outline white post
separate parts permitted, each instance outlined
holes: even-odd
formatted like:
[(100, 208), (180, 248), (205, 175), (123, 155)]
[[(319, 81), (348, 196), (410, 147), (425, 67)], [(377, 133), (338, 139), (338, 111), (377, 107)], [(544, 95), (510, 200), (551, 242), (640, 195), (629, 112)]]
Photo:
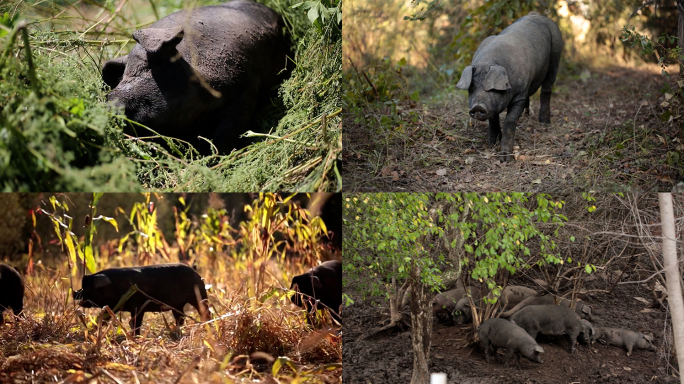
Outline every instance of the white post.
[(431, 373), (431, 379), (430, 384), (447, 384), (447, 374), (445, 373)]
[(684, 302), (682, 298), (682, 288), (680, 282), (681, 275), (678, 267), (676, 245), (676, 234), (672, 198), (672, 194), (668, 193), (658, 193), (660, 209), (662, 233), (663, 238), (662, 248), (668, 296), (668, 302), (670, 309), (673, 326), (674, 341), (678, 362), (678, 367), (681, 383), (684, 384)]

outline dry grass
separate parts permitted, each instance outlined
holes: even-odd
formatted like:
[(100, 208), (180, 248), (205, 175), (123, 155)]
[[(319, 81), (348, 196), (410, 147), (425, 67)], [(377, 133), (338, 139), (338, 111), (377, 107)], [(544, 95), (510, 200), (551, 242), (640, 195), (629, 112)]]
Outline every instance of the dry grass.
[[(104, 323), (99, 322), (100, 309), (84, 309), (76, 306), (71, 297), (72, 279), (74, 290), (80, 286), (80, 279), (70, 277), (68, 264), (63, 256), (33, 254), (33, 271), (24, 277), (26, 289), (23, 318), (15, 318), (7, 310), (5, 326), (0, 326), (0, 382), (29, 383), (54, 381), (68, 383), (106, 382), (157, 383), (341, 383), (342, 344), (339, 329), (325, 311), (314, 320), (315, 328), (307, 323), (305, 312), (290, 303), (288, 289), (291, 278), (306, 271), (317, 260), (328, 257), (322, 245), (318, 246), (316, 224), (303, 219), (311, 235), (310, 240), (294, 244), (286, 234), (286, 251), (277, 252), (283, 245), (263, 235), (276, 229), (295, 228), (296, 214), (281, 216), (271, 211), (271, 223), (266, 231), (254, 223), (270, 222), (262, 215), (262, 206), (252, 205), (259, 218), (242, 225), (239, 229), (226, 229), (205, 242), (200, 239), (191, 244), (195, 253), (190, 259), (210, 287), (208, 291), (212, 319), (201, 323), (199, 314), (190, 306), (186, 307), (188, 318), (179, 333), (170, 312), (146, 314), (139, 338), (134, 336), (128, 324), (131, 315), (119, 313), (116, 318)], [(125, 243), (122, 252), (118, 251), (119, 238), (98, 247), (97, 268), (140, 265), (142, 246), (132, 239)], [(180, 247), (169, 246), (166, 257), (159, 252), (147, 256), (150, 264), (179, 261)], [(186, 233), (209, 234), (208, 228), (198, 226)]]
[[(97, 329), (98, 309), (84, 311), (67, 298), (68, 280), (64, 277), (67, 270), (65, 266), (57, 270), (44, 270), (27, 279), (26, 286), (28, 291), (23, 319), (9, 320), (0, 330), (0, 381), (21, 383), (50, 381), (87, 382), (96, 378), (136, 382), (274, 382), (286, 383), (299, 381), (341, 383), (341, 340), (328, 317), (324, 330), (312, 331), (300, 309), (293, 306), (276, 287), (254, 298), (238, 291), (245, 281), (236, 278), (232, 285), (219, 284), (224, 289), (211, 289), (209, 295), (214, 319), (202, 323), (197, 321), (199, 314), (188, 310), (189, 318), (181, 330), (183, 335), (178, 339), (174, 321), (168, 312), (145, 316), (141, 337), (133, 338), (128, 325), (129, 314), (125, 314)], [(275, 361), (283, 366), (278, 373), (272, 374)], [(207, 272), (200, 269), (200, 274), (207, 276)], [(235, 277), (229, 271), (227, 277)]]

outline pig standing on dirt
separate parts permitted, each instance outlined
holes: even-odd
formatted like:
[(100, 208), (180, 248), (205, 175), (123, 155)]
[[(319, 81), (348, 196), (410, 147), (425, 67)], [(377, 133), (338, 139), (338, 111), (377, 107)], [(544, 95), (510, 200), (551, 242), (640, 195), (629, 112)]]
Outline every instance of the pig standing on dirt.
[[(512, 153), (517, 122), (524, 109), (529, 109), (529, 98), (541, 87), (539, 118), (540, 123), (550, 123), (550, 98), (558, 70), (563, 44), (562, 36), (558, 27), (551, 19), (532, 11), (529, 15), (520, 18), (497, 35), (488, 37), (482, 42), (474, 54), (472, 64), (464, 69), (457, 87), (468, 91), (469, 97), (470, 116), (481, 121), (489, 120), (489, 142), (492, 146), (501, 138), (501, 161), (509, 161), (513, 159)], [(508, 109), (502, 131), (500, 126), (499, 115), (504, 109)]]
[(575, 346), (577, 338), (582, 330), (582, 326), (579, 316), (571, 309), (565, 306), (559, 305), (535, 305), (525, 307), (513, 315), (510, 319), (511, 322), (521, 327), (531, 336), (536, 339), (538, 333), (546, 335), (567, 335), (570, 343), (570, 350), (571, 354), (575, 352)]
[(74, 299), (78, 301), (80, 306), (87, 308), (101, 307), (108, 306), (113, 310), (123, 295), (129, 290), (132, 285), (137, 285), (139, 292), (134, 293), (119, 310), (131, 313), (130, 326), (138, 336), (145, 312), (159, 312), (172, 310), (176, 322), (179, 327), (184, 323), (184, 305), (189, 304), (196, 308), (204, 320), (208, 319), (209, 313), (206, 303), (207, 297), (204, 282), (200, 276), (192, 267), (182, 264), (163, 264), (148, 266), (106, 269), (92, 275), (85, 275), (82, 279), (82, 289), (73, 293)]
[(600, 342), (614, 346), (623, 347), (627, 349), (627, 356), (630, 356), (634, 347), (651, 351), (656, 351), (653, 341), (652, 335), (648, 335), (624, 329), (616, 328), (601, 327), (595, 326), (595, 333), (592, 340), (599, 340)]
[(15, 316), (19, 316), (23, 309), (24, 285), (18, 271), (12, 267), (6, 264), (0, 264), (0, 325), (4, 323), (4, 319), (3, 312), (7, 309), (11, 308)]
[[(501, 301), (500, 306), (502, 310), (510, 308), (516, 305), (523, 300), (537, 295), (536, 291), (528, 287), (512, 285), (505, 288), (499, 299)], [(465, 297), (458, 301), (454, 313), (454, 322), (461, 324), (467, 323), (472, 321), (472, 315), (470, 303), (467, 297)], [(478, 302), (480, 298), (480, 294), (477, 290), (473, 297), (473, 301)], [(493, 296), (491, 292), (487, 295), (491, 299)]]
[(221, 4), (180, 11), (164, 17), (147, 28), (133, 32), (133, 38), (137, 43), (129, 54), (106, 62), (102, 70), (103, 81), (112, 88), (106, 99), (124, 107), (127, 118), (152, 128), (161, 134), (189, 141), (208, 153), (209, 145), (196, 137), (202, 136), (213, 141), (220, 152), (227, 152), (236, 147), (239, 136), (244, 133), (257, 108), (268, 101), (268, 92), (282, 81), (285, 75), (286, 58), (290, 50), (290, 44), (283, 34), (284, 25), (281, 17), (271, 9), (257, 2), (236, 0)]
[(309, 311), (314, 307), (309, 301), (310, 297), (319, 301), (330, 309), (331, 316), (338, 321), (342, 320), (337, 312), (342, 304), (342, 265), (340, 261), (334, 260), (330, 260), (318, 265), (302, 275), (295, 276), (292, 280), (290, 289), (300, 292), (291, 297), (292, 303)]
[(510, 361), (515, 355), (516, 363), (516, 367), (520, 369), (520, 355), (534, 362), (543, 363), (540, 354), (544, 352), (542, 347), (524, 330), (518, 326), (507, 320), (499, 318), (491, 318), (482, 323), (479, 329), (479, 336), (480, 342), (485, 352), (487, 363), (490, 361), (490, 347), (492, 347), (494, 355), (497, 356), (498, 348), (506, 348), (506, 357), (504, 366), (508, 367)]
[[(543, 296), (528, 298), (520, 302), (514, 307), (501, 315), (503, 317), (509, 317), (524, 307), (531, 305), (552, 305), (556, 304), (556, 300), (553, 295), (548, 294)], [(592, 307), (579, 300), (576, 303), (575, 312), (583, 319), (593, 321), (592, 312)], [(563, 298), (559, 298), (559, 304), (568, 307), (571, 305), (571, 301)]]

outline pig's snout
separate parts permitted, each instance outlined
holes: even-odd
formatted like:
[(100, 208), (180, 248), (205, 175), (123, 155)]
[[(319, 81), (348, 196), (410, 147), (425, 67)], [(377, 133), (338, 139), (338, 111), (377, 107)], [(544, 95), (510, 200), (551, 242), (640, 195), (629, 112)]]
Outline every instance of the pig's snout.
[(72, 292), (72, 296), (74, 300), (80, 300), (82, 298), (83, 290), (84, 289), (80, 289), (80, 290)]
[(487, 111), (482, 105), (478, 104), (477, 104), (470, 109), (469, 113), (471, 117), (476, 119), (482, 121), (486, 120), (488, 117)]

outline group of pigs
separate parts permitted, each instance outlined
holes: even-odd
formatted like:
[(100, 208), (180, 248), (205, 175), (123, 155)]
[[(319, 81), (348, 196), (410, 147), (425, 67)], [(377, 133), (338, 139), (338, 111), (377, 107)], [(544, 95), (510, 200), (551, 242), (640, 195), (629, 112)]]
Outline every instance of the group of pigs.
[[(84, 308), (107, 307), (114, 309), (121, 299), (134, 284), (139, 289), (129, 297), (119, 310), (131, 313), (130, 325), (136, 335), (140, 334), (143, 317), (146, 312), (172, 311), (179, 328), (184, 322), (184, 305), (189, 304), (196, 308), (204, 321), (210, 317), (204, 281), (193, 267), (183, 264), (162, 264), (148, 266), (108, 269), (82, 277), (82, 289), (73, 292), (73, 298)], [(340, 261), (327, 261), (292, 279), (291, 289), (297, 293), (291, 297), (292, 303), (309, 311), (328, 308), (333, 318), (340, 322), (339, 312), (342, 301), (342, 266)], [(15, 316), (19, 316), (23, 310), (24, 285), (18, 270), (8, 265), (0, 263), (0, 325), (4, 322), (2, 311), (11, 308)]]
[[(483, 322), (477, 332), (488, 363), (492, 352), (496, 356), (499, 348), (506, 348), (505, 366), (508, 367), (510, 360), (515, 357), (516, 366), (520, 368), (520, 355), (534, 362), (543, 363), (540, 354), (544, 352), (542, 347), (535, 341), (538, 334), (557, 336), (566, 335), (570, 344), (570, 353), (574, 353), (577, 340), (590, 345), (597, 340), (605, 344), (626, 348), (628, 357), (634, 348), (655, 351), (652, 336), (624, 329), (603, 327), (591, 323), (593, 321), (591, 307), (578, 300), (573, 311), (570, 300), (560, 298), (557, 300), (550, 294), (539, 296), (537, 291), (523, 286), (507, 286), (499, 298), (498, 317), (491, 318)], [(472, 321), (470, 297), (476, 305), (482, 302), (481, 289), (471, 286), (459, 288), (438, 294), (433, 300), (433, 315), (438, 318), (447, 317), (456, 324), (463, 324)], [(487, 298), (493, 299), (491, 291)]]

